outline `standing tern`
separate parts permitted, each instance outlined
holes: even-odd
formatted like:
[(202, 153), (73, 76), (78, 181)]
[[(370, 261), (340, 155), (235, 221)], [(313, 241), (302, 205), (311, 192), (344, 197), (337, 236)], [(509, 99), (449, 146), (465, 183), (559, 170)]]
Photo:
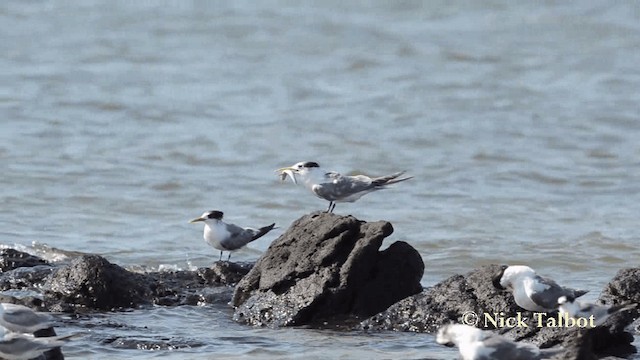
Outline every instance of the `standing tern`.
[(297, 176), (301, 179), (305, 187), (318, 197), (330, 202), (327, 212), (332, 213), (336, 202), (353, 202), (357, 200), (361, 197), (371, 192), (383, 189), (388, 185), (398, 183), (413, 178), (409, 177), (399, 178), (405, 171), (398, 172), (385, 176), (373, 178), (364, 175), (348, 176), (332, 171), (327, 172), (321, 169), (317, 162), (299, 162), (291, 166), (278, 169), (282, 182), (289, 176), (296, 185), (298, 182)]
[(220, 250), (220, 260), (222, 260), (222, 254), (224, 250), (229, 252), (227, 261), (229, 261), (232, 252), (241, 248), (253, 241), (263, 236), (274, 228), (275, 223), (258, 229), (248, 228), (243, 228), (233, 224), (228, 224), (222, 221), (223, 215), (221, 211), (214, 210), (205, 212), (199, 217), (190, 221), (189, 223), (204, 222), (204, 231), (203, 238), (207, 243), (216, 249)]

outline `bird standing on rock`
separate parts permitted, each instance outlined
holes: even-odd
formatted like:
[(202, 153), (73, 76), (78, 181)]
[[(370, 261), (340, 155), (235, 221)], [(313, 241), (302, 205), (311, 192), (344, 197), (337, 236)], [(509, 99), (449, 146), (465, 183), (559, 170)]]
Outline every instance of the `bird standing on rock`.
[(190, 221), (190, 223), (204, 222), (204, 232), (203, 237), (206, 242), (213, 247), (220, 250), (220, 260), (222, 260), (222, 254), (224, 250), (229, 252), (227, 261), (229, 261), (232, 252), (241, 248), (266, 234), (274, 228), (275, 223), (258, 229), (248, 228), (243, 228), (233, 224), (228, 224), (222, 221), (223, 215), (223, 211), (214, 210), (205, 212), (199, 217)]
[(364, 195), (368, 193), (386, 188), (386, 186), (411, 179), (412, 177), (399, 178), (405, 171), (398, 172), (385, 176), (373, 178), (364, 175), (348, 176), (332, 171), (329, 172), (322, 170), (317, 162), (306, 161), (308, 162), (299, 162), (291, 166), (278, 169), (282, 182), (288, 176), (292, 179), (293, 183), (297, 185), (297, 176), (301, 179), (305, 187), (318, 197), (330, 202), (327, 212), (332, 213), (336, 202), (354, 202)]
[(558, 299), (562, 296), (566, 296), (570, 298), (576, 298), (588, 293), (585, 291), (562, 287), (551, 279), (539, 276), (533, 269), (527, 266), (519, 265), (512, 266), (503, 266), (502, 271), (493, 278), (494, 287), (504, 290), (510, 290), (513, 294), (516, 304), (522, 308), (529, 311), (546, 312), (557, 310), (558, 306)]

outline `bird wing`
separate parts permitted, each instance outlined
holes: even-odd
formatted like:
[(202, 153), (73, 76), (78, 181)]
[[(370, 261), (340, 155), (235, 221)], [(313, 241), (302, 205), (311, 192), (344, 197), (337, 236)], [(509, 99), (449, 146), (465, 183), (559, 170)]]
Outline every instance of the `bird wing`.
[(566, 296), (569, 298), (573, 298), (576, 292), (574, 289), (564, 288), (557, 284), (554, 280), (536, 275), (535, 280), (540, 286), (529, 297), (537, 304), (547, 309), (556, 309), (558, 306), (558, 298), (562, 296)]
[(10, 304), (3, 304), (4, 309), (3, 313), (0, 317), (0, 324), (11, 331), (24, 332), (21, 330), (27, 328), (32, 330), (26, 332), (32, 332), (37, 330), (51, 327), (52, 318), (48, 314), (38, 313), (30, 309), (20, 305)]
[(221, 242), (221, 246), (228, 250), (236, 250), (244, 246), (252, 240), (253, 236), (253, 229), (246, 229), (238, 226), (234, 224), (226, 224), (226, 230), (231, 234), (228, 238)]
[(313, 186), (312, 191), (319, 197), (329, 201), (339, 200), (350, 196), (373, 188), (372, 182), (371, 178), (363, 175), (351, 176), (344, 176), (335, 172), (331, 172), (324, 174), (328, 181), (324, 183)]
[(226, 229), (230, 234), (229, 238), (220, 243), (227, 250), (236, 250), (244, 246), (250, 242), (257, 239), (261, 237), (270, 231), (275, 227), (275, 223), (258, 229), (248, 228), (243, 228), (234, 224), (225, 224), (227, 225)]
[(397, 179), (397, 178), (405, 173), (405, 171), (400, 171), (402, 172), (397, 172), (392, 174), (372, 179), (372, 184), (375, 186), (382, 186), (389, 185), (403, 181), (408, 180), (414, 178), (412, 177), (407, 177), (399, 179)]
[(45, 338), (34, 338), (21, 334), (12, 334), (9, 336), (5, 335), (4, 339), (0, 340), (0, 357), (5, 358), (31, 358), (39, 356), (43, 352), (55, 347), (61, 346), (63, 342), (57, 342), (55, 341), (48, 343), (42, 340), (35, 340), (38, 339), (47, 339)]
[(519, 344), (495, 334), (493, 334), (485, 339), (483, 343), (487, 350), (485, 354), (491, 356), (486, 358), (497, 359), (526, 360), (539, 359), (539, 350), (535, 346), (527, 344)]

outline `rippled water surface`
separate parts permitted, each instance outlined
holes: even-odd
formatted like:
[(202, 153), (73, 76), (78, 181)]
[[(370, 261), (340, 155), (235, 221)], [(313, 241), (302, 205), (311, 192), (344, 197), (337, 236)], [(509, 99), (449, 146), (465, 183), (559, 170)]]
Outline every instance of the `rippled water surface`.
[[(419, 250), (425, 262), (424, 286), (485, 263), (525, 263), (564, 284), (593, 290), (587, 296), (593, 299), (619, 268), (638, 266), (640, 197), (640, 5), (635, 2), (470, 2), (371, 1), (301, 4), (297, 2), (103, 1), (51, 1), (6, 1), (0, 7), (1, 50), (0, 65), (0, 189), (0, 242), (54, 259), (58, 253), (48, 247), (97, 253), (131, 269), (183, 269), (211, 264), (218, 254), (201, 240), (201, 228), (186, 222), (206, 210), (222, 209), (230, 222), (252, 227), (276, 222), (280, 228), (232, 256), (237, 260), (255, 260), (292, 221), (306, 213), (325, 208), (327, 203), (289, 184), (280, 184), (272, 170), (302, 160), (314, 160), (331, 170), (379, 175), (406, 169), (415, 179), (351, 204), (338, 204), (336, 212), (368, 220), (389, 220), (396, 230), (386, 242), (406, 240)], [(93, 325), (91, 334), (64, 349), (68, 358), (344, 358), (453, 358), (456, 351), (437, 346), (429, 334), (365, 334), (296, 329), (273, 330), (248, 328), (232, 322), (226, 304), (202, 307), (156, 308), (68, 321), (70, 327)], [(161, 349), (131, 349), (128, 341), (164, 340), (169, 346)]]

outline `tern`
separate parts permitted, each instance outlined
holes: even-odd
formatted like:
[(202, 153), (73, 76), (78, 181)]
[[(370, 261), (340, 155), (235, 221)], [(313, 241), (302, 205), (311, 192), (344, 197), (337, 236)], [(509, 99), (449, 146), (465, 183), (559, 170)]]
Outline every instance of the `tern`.
[(503, 290), (508, 289), (513, 293), (514, 299), (517, 305), (526, 310), (541, 312), (548, 312), (557, 310), (558, 306), (558, 299), (562, 296), (566, 296), (569, 298), (577, 298), (587, 293), (587, 291), (571, 289), (560, 286), (554, 280), (537, 275), (533, 269), (527, 266), (519, 265), (513, 266), (503, 266), (502, 271), (493, 278), (493, 282), (496, 287)]
[(562, 296), (558, 299), (559, 309), (560, 313), (566, 313), (573, 318), (589, 318), (593, 315), (593, 323), (596, 327), (601, 325), (612, 315), (618, 312), (635, 309), (636, 304), (615, 305), (610, 306), (602, 305), (579, 301), (566, 296)]
[(72, 338), (78, 336), (79, 334), (68, 335), (64, 336), (40, 337), (35, 337), (31, 334), (18, 333), (9, 331), (5, 328), (0, 326), (0, 358), (11, 360), (28, 359), (39, 358), (45, 352), (54, 348), (62, 346)]
[(33, 333), (39, 330), (52, 327), (52, 317), (48, 314), (35, 312), (31, 309), (23, 305), (7, 303), (0, 303), (0, 325), (11, 332), (22, 333)]
[(288, 175), (292, 180), (294, 184), (298, 183), (298, 177), (302, 181), (303, 185), (319, 198), (329, 201), (328, 213), (332, 213), (336, 202), (353, 202), (365, 195), (371, 192), (383, 189), (388, 185), (397, 183), (414, 178), (410, 177), (399, 178), (405, 171), (398, 172), (385, 176), (373, 178), (364, 175), (348, 176), (332, 171), (329, 172), (322, 170), (317, 162), (306, 161), (308, 162), (299, 162), (291, 166), (278, 169), (275, 171), (280, 173), (281, 180), (284, 181)]
[(515, 342), (504, 337), (486, 330), (482, 330), (471, 326), (459, 324), (451, 324), (443, 326), (437, 331), (436, 342), (447, 346), (458, 346), (460, 357), (464, 360), (536, 360), (549, 357), (557, 354), (563, 350), (560, 349), (547, 349), (541, 350), (533, 344), (528, 344)]
[(258, 229), (249, 228), (245, 228), (232, 224), (228, 224), (222, 221), (223, 215), (223, 211), (214, 210), (205, 212), (199, 217), (190, 221), (189, 223), (204, 222), (204, 231), (203, 238), (207, 243), (216, 249), (220, 250), (220, 260), (222, 260), (222, 254), (224, 250), (229, 252), (227, 261), (229, 261), (232, 252), (241, 248), (266, 234), (274, 228), (275, 223)]

